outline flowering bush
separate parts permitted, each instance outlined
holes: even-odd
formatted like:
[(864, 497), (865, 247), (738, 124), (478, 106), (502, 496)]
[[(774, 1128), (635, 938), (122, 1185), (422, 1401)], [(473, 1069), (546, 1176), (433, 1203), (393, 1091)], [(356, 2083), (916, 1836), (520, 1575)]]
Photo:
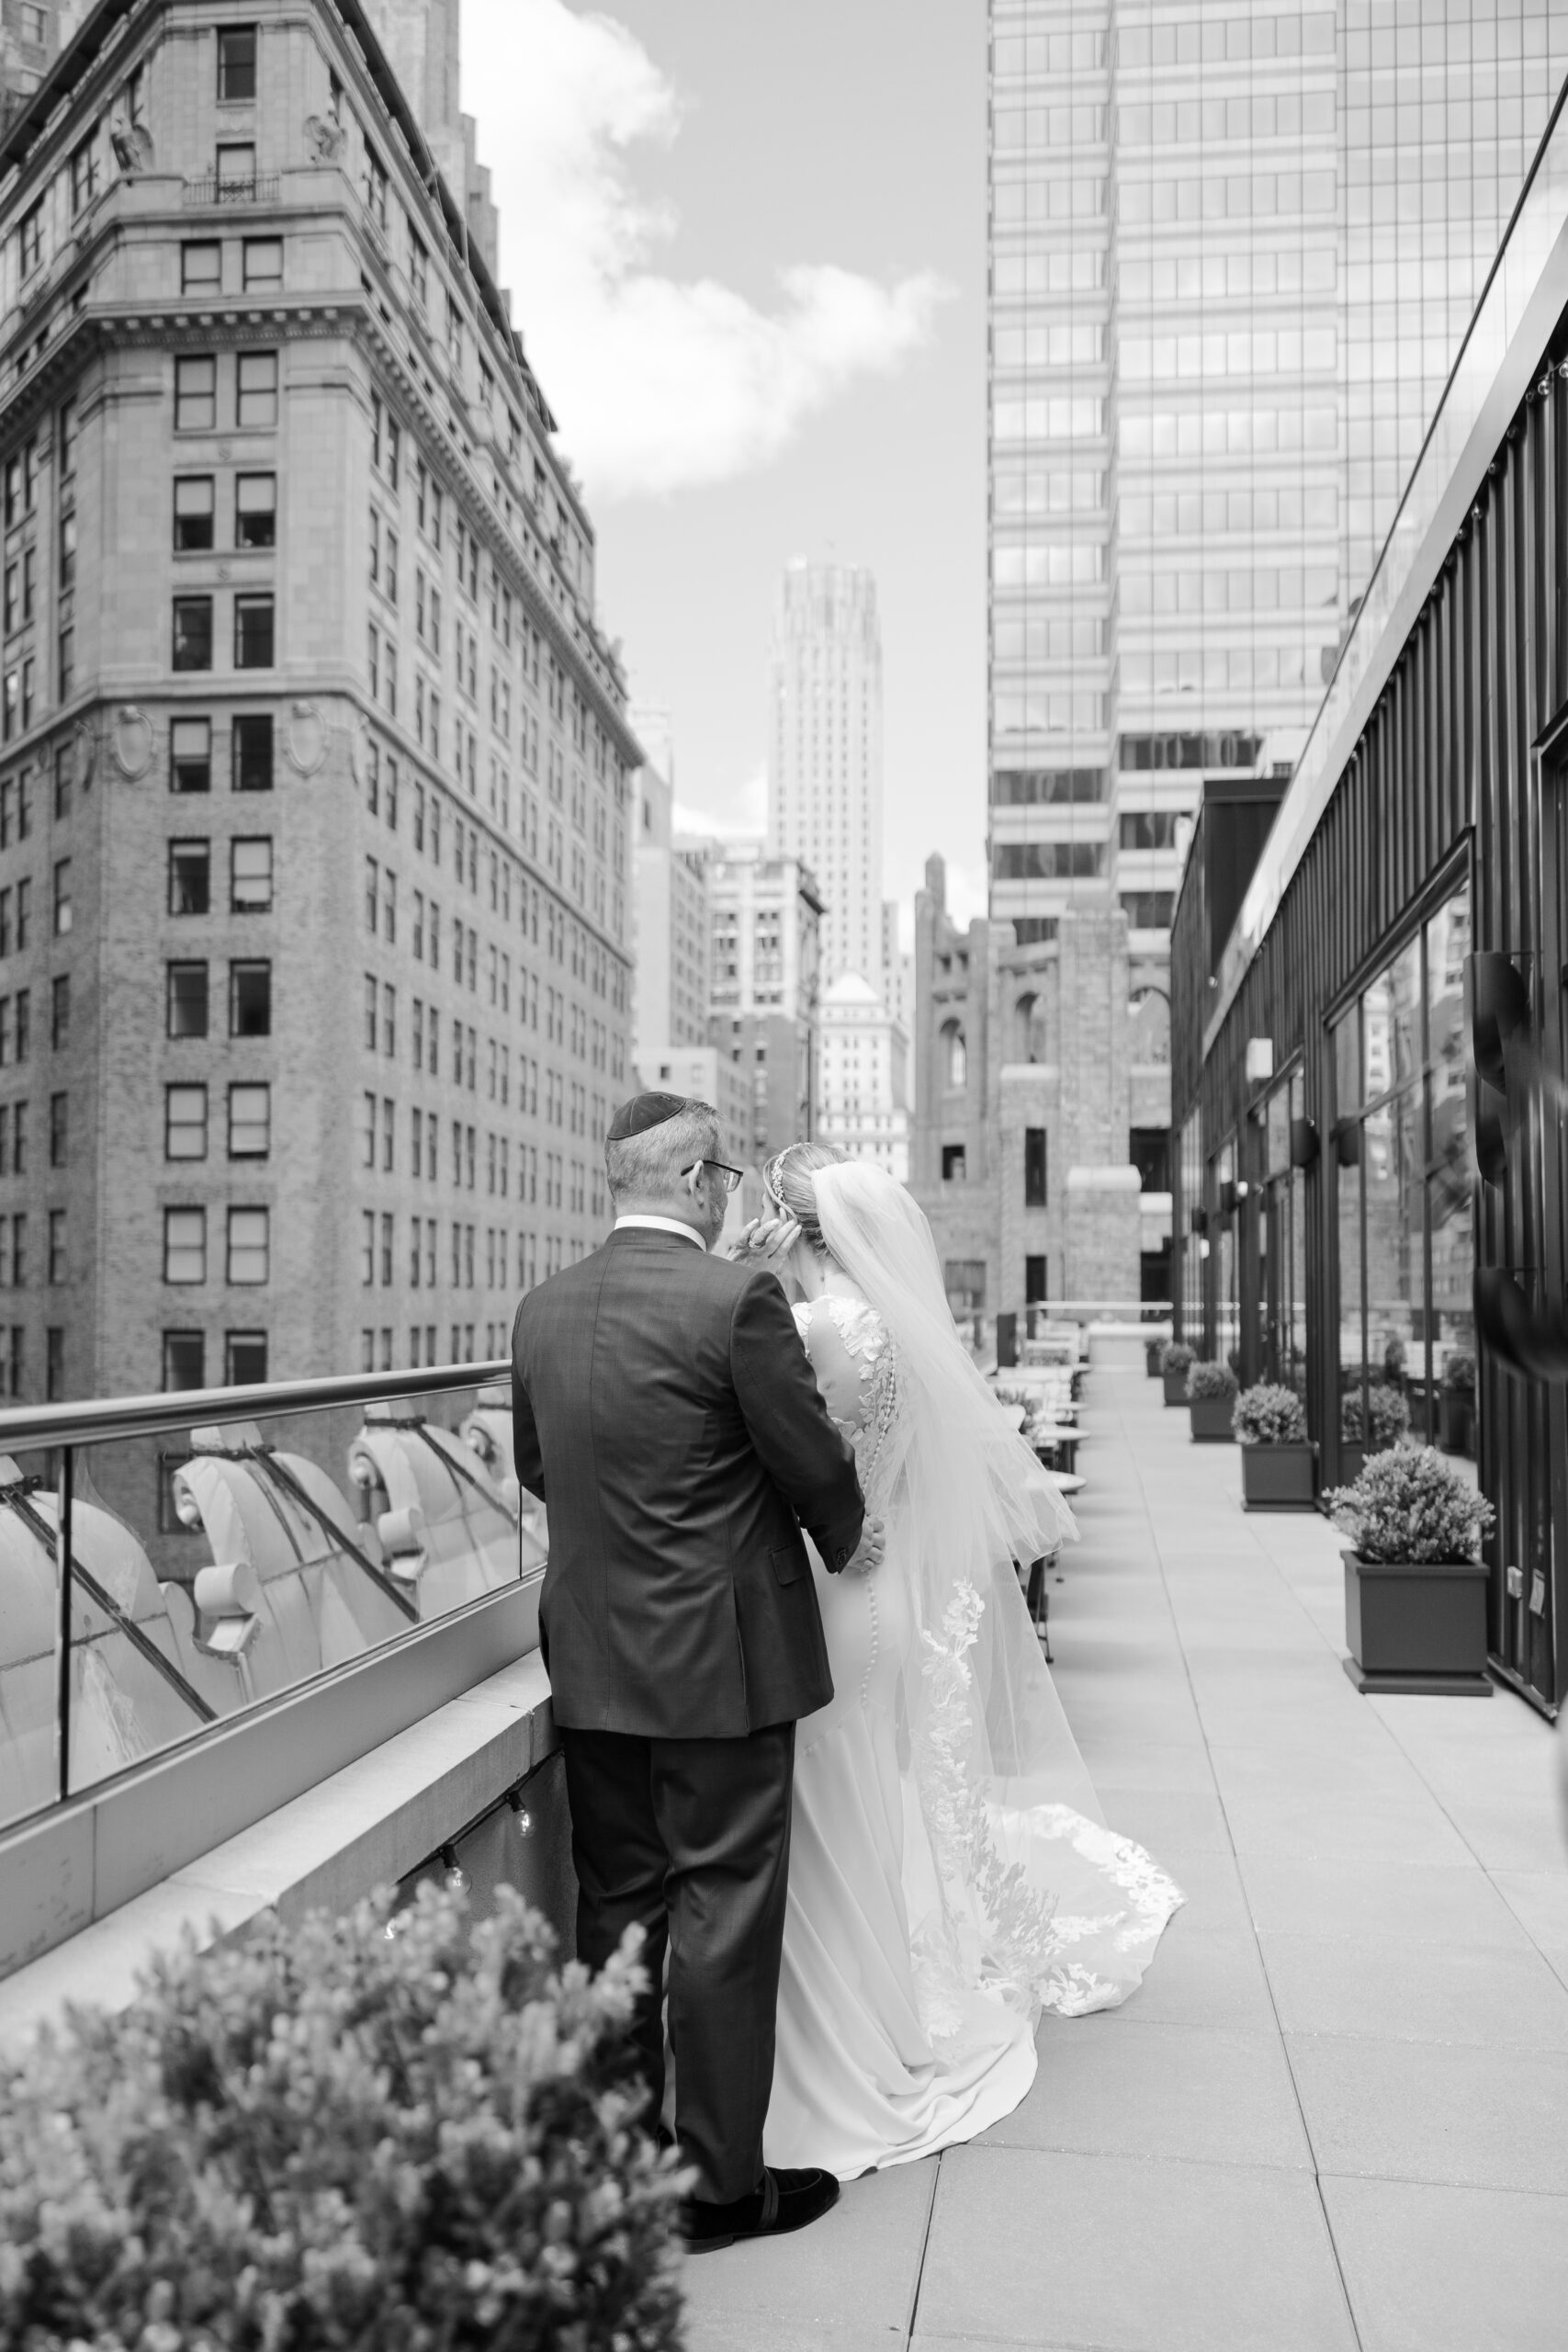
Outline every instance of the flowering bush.
[(1235, 1374), (1227, 1364), (1206, 1362), (1192, 1363), (1188, 1374), (1186, 1395), (1190, 1402), (1209, 1399), (1235, 1399), (1238, 1392), (1238, 1383)]
[[(1398, 1445), (1410, 1430), (1409, 1404), (1401, 1391), (1374, 1381), (1368, 1389), (1370, 1434), (1365, 1442), (1369, 1452), (1374, 1453)], [(1346, 1393), (1341, 1405), (1341, 1437), (1346, 1442), (1359, 1445), (1363, 1442), (1362, 1398), (1359, 1389)]]
[(1173, 1340), (1165, 1342), (1161, 1350), (1160, 1365), (1162, 1374), (1179, 1375), (1189, 1372), (1195, 1359), (1193, 1350), (1181, 1341)]
[(1473, 1395), (1476, 1385), (1476, 1367), (1474, 1356), (1467, 1351), (1455, 1351), (1448, 1356), (1443, 1374), (1443, 1385), (1455, 1395)]
[(390, 1896), (294, 1927), (265, 1919), (243, 1944), (158, 1962), (128, 2013), (74, 2012), (65, 2037), (45, 2036), (0, 2085), (0, 2343), (39, 2352), (430, 2352), (495, 2346), (497, 2352), (672, 2352), (682, 2338), (671, 2229), (683, 2178), (638, 2125), (644, 2099), (623, 2034), (640, 1974), (629, 1942), (595, 1980), (580, 1965), (556, 1966), (549, 1929), (508, 1889), (491, 1920), (469, 1929), (461, 1898), (427, 1885), (389, 1928)]
[(1367, 1561), (1429, 1564), (1473, 1561), (1495, 1520), (1494, 1506), (1433, 1448), (1396, 1448), (1372, 1456), (1353, 1484), (1328, 1491), (1323, 1501), (1336, 1521), (1352, 1537), (1357, 1552)]
[(1306, 1420), (1303, 1403), (1293, 1391), (1277, 1384), (1258, 1383), (1239, 1396), (1234, 1418), (1235, 1432), (1244, 1444), (1300, 1444), (1306, 1440)]

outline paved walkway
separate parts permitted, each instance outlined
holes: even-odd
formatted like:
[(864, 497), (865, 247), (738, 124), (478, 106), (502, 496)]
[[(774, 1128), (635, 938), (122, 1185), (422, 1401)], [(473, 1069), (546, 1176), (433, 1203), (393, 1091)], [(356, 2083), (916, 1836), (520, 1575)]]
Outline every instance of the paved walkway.
[(836, 2211), (806, 2235), (704, 2258), (687, 2267), (691, 2352), (954, 2352), (1019, 2346), (1091, 2352), (1558, 2352), (1568, 2340), (1568, 1860), (1554, 1793), (1554, 1736), (1521, 1701), (1361, 1700), (1341, 1671), (1343, 1606), (1337, 1537), (1316, 1515), (1244, 1515), (1235, 1449), (1190, 1445), (1184, 1413), (1161, 1410), (1157, 1385), (1132, 1373), (1094, 1372), (1085, 1410), (1083, 1535), (1052, 1605), (1057, 1680), (1111, 1822), (1155, 1850), (1189, 1893), (1143, 1988), (1119, 2013), (1042, 2026), (1040, 2077), (1026, 2105), (977, 2143), (849, 2185)]

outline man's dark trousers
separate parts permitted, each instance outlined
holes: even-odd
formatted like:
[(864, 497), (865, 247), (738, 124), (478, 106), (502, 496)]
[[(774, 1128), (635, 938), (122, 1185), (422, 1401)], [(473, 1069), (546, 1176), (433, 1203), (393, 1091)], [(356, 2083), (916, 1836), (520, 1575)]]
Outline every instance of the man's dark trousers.
[(763, 2128), (772, 2088), (778, 1979), (787, 1897), (795, 1726), (784, 1723), (737, 1738), (667, 1738), (562, 1728), (578, 1886), (578, 1957), (597, 1972), (633, 1921), (642, 1926), (649, 1984), (632, 2029), (656, 2118), (662, 2104), (665, 2075), (661, 1981), (667, 1938), (670, 1946), (669, 2030), (678, 2086), (682, 2154), (699, 2166), (698, 2194), (722, 2204), (751, 2193), (761, 2175)]

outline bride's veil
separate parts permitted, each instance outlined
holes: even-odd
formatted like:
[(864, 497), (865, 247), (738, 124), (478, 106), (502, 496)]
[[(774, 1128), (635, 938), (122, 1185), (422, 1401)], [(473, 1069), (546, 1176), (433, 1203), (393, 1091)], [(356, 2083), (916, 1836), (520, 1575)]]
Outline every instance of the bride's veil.
[(886, 1500), (888, 1564), (906, 1558), (915, 1581), (920, 1665), (906, 1678), (905, 1707), (924, 1810), (964, 1814), (966, 1828), (949, 1819), (945, 1839), (951, 1867), (959, 1844), (968, 1844), (964, 1877), (992, 1873), (998, 1857), (973, 1851), (983, 1816), (994, 1822), (998, 1806), (1065, 1805), (1102, 1826), (1091, 1782), (1045, 1667), (1015, 1570), (1077, 1534), (1072, 1514), (1030, 1449), (1010, 1424), (964, 1350), (953, 1322), (930, 1226), (906, 1189), (874, 1163), (851, 1161), (815, 1169), (811, 1177), (824, 1242), (890, 1332), (897, 1356), (899, 1418), (905, 1422), (897, 1475)]

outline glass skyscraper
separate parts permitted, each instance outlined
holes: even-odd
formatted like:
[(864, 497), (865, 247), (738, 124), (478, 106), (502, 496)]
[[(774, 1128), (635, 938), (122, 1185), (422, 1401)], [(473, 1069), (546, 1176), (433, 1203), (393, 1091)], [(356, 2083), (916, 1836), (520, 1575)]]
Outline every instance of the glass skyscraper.
[(991, 0), (989, 904), (1030, 943), (1074, 899), (1119, 898), (1139, 949), (1163, 946), (1183, 848), (1183, 821), (1206, 775), (1290, 769), (1320, 697), (1568, 64), (1568, 10), (1541, 0), (1340, 0), (1336, 9), (1221, 0)]

